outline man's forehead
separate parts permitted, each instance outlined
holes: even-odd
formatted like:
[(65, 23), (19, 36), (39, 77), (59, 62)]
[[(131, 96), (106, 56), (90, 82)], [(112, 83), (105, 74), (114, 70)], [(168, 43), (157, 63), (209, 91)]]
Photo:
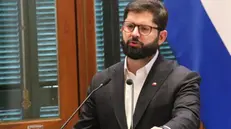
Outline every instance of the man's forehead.
[(144, 11), (140, 12), (130, 11), (129, 13), (128, 11), (127, 19), (126, 17), (125, 21), (136, 22), (134, 23), (145, 24), (153, 24), (153, 17), (152, 13), (148, 12), (149, 11)]

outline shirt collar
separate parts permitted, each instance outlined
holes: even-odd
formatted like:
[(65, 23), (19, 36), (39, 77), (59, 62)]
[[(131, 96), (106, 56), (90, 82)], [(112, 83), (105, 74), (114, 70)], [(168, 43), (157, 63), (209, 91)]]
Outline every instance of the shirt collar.
[[(157, 50), (154, 57), (143, 67), (137, 70), (138, 72), (140, 69), (144, 69), (146, 71), (147, 75), (151, 69), (159, 54), (159, 51)], [(126, 73), (130, 71), (127, 69), (127, 56), (125, 57), (124, 66), (124, 72)]]

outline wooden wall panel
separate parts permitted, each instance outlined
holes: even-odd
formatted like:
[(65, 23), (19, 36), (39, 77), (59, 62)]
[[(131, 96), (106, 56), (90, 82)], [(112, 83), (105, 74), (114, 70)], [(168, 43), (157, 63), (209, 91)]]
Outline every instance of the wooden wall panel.
[(96, 45), (95, 26), (95, 19), (94, 0), (77, 0), (76, 6), (77, 8), (77, 19), (78, 27), (77, 25), (78, 37), (78, 50), (79, 78), (79, 87), (80, 97), (80, 101), (83, 101), (86, 97), (86, 95), (87, 89), (93, 76), (96, 72)]

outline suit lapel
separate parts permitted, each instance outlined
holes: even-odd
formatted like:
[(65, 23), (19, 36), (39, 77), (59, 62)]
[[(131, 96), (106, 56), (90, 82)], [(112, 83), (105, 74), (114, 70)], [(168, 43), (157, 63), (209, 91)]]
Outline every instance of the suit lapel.
[(143, 87), (141, 91), (138, 99), (137, 102), (134, 115), (133, 117), (134, 121), (134, 128), (136, 127), (138, 123), (145, 111), (148, 106), (149, 102), (153, 99), (160, 88), (164, 81), (172, 70), (171, 66), (170, 68), (170, 63), (167, 63), (165, 60), (164, 62), (161, 56), (159, 56), (152, 67), (144, 83)]
[(114, 68), (114, 72), (112, 78), (112, 84), (113, 84), (112, 88), (112, 92), (113, 104), (115, 115), (119, 124), (121, 128), (122, 129), (126, 129), (127, 127), (125, 111), (124, 90), (124, 63), (120, 63)]

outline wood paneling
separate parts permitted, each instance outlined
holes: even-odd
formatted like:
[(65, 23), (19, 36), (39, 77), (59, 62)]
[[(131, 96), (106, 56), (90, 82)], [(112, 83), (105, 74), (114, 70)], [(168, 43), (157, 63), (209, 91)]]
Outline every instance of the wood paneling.
[(76, 6), (77, 8), (77, 20), (78, 24), (77, 28), (78, 34), (78, 50), (79, 78), (79, 82), (80, 100), (83, 101), (86, 97), (86, 92), (92, 78), (96, 71), (96, 46), (95, 27), (95, 18), (94, 13), (95, 15), (94, 4), (94, 0), (77, 0)]

